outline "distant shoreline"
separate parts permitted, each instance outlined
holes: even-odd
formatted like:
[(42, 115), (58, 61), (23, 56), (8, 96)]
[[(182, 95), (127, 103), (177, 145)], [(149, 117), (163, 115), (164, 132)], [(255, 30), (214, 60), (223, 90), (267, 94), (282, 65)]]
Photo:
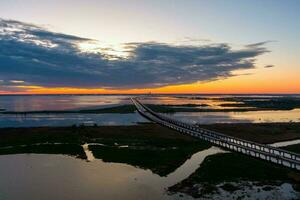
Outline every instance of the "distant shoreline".
[(150, 94), (145, 93), (143, 94), (0, 94), (0, 98), (2, 96), (165, 96), (184, 95), (188, 95), (192, 96), (197, 95), (209, 96), (220, 95), (233, 95), (246, 96), (255, 95), (264, 96), (262, 95), (269, 96), (287, 96), (300, 95), (300, 93), (174, 93), (170, 94), (166, 93), (155, 93), (150, 95)]

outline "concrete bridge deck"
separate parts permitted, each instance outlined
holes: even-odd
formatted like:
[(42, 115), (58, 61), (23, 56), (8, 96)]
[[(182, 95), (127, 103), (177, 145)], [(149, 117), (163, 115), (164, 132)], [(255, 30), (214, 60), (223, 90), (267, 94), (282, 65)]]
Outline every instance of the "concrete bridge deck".
[(218, 146), (253, 157), (264, 160), (281, 165), (298, 170), (300, 170), (300, 154), (295, 153), (267, 145), (253, 142), (229, 136), (221, 133), (200, 128), (192, 124), (189, 124), (165, 115), (160, 113), (156, 113), (146, 106), (141, 103), (137, 98), (131, 98), (132, 101), (141, 115), (147, 118), (152, 121), (175, 130), (181, 133), (202, 139), (210, 142), (217, 146)]

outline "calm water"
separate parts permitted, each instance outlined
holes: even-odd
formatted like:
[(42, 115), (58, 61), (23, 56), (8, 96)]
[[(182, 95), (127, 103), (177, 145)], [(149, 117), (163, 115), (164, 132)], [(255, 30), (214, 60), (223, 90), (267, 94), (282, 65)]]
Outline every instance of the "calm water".
[(226, 109), (239, 108), (237, 107), (222, 107), (219, 105), (227, 103), (234, 104), (238, 103), (237, 102), (229, 101), (219, 100), (219, 98), (242, 97), (250, 97), (254, 99), (257, 98), (256, 100), (264, 100), (260, 98), (275, 98), (285, 97), (300, 98), (300, 95), (285, 95), (281, 96), (275, 95), (272, 96), (268, 95), (176, 95), (177, 96), (173, 95), (169, 96), (159, 96), (147, 97), (143, 98), (143, 103), (156, 104), (169, 104), (173, 105), (188, 104), (205, 104), (209, 105), (207, 107), (203, 106), (197, 107), (201, 109), (201, 108), (208, 109), (206, 108), (221, 109)]
[(0, 115), (0, 127), (29, 127), (52, 126), (70, 126), (75, 124), (78, 125), (84, 124), (87, 125), (91, 125), (95, 124), (100, 125), (132, 125), (136, 124), (140, 122), (148, 122), (148, 120), (144, 118), (137, 113), (131, 113), (127, 114), (38, 114), (16, 115), (11, 114), (7, 115)]
[(30, 111), (53, 110), (69, 110), (91, 108), (98, 108), (117, 105), (120, 104), (129, 104), (130, 100), (129, 96), (123, 95), (117, 96), (119, 95), (35, 95), (31, 96), (23, 95), (19, 95), (17, 96), (0, 96), (0, 108), (5, 109), (8, 111)]
[[(0, 96), (0, 108), (9, 111), (32, 111), (55, 110), (68, 110), (89, 109), (109, 107), (125, 104), (130, 104), (131, 102), (129, 96), (125, 95), (48, 95), (26, 96), (19, 95), (21, 96)], [(135, 124), (138, 122), (146, 122), (148, 121), (136, 113), (132, 113), (128, 114), (38, 114), (16, 115), (0, 115), (0, 127), (27, 127), (50, 126), (70, 126), (74, 124), (78, 125), (83, 124), (112, 125), (130, 125)]]
[[(59, 155), (35, 154), (28, 154), (8, 155), (0, 156), (0, 199), (11, 200), (19, 199), (30, 200), (50, 200), (54, 199), (65, 200), (105, 199), (110, 200), (121, 199), (125, 200), (136, 199), (147, 199), (151, 200), (162, 199), (182, 199), (178, 194), (172, 195), (167, 195), (166, 188), (175, 184), (185, 179), (197, 169), (206, 156), (216, 154), (224, 151), (214, 147), (197, 153), (196, 153), (182, 165), (172, 173), (165, 177), (161, 177), (148, 170), (141, 169), (127, 164), (111, 163), (106, 163), (101, 160), (97, 159), (91, 162), (88, 162), (68, 156)], [(186, 196), (185, 199), (191, 198)]]
[[(25, 111), (48, 110), (66, 110), (87, 109), (109, 107), (126, 104), (131, 104), (129, 95), (124, 95), (41, 95), (36, 96), (0, 96), (0, 109), (4, 109), (8, 111)], [(19, 115), (0, 115), (0, 127), (22, 127), (45, 126), (69, 126), (75, 124), (91, 124), (95, 123), (99, 125), (131, 125), (140, 122), (148, 121), (135, 113), (130, 114), (49, 114)], [(218, 123), (271, 122), (300, 122), (300, 109), (295, 109), (290, 111), (261, 111), (239, 112), (200, 112), (178, 113), (173, 114), (173, 116), (186, 121), (194, 123), (201, 123), (205, 124)], [(216, 98), (223, 97), (232, 97), (232, 95), (208, 95), (210, 96), (196, 95), (191, 96), (185, 95), (157, 96), (144, 98), (141, 102), (155, 104), (171, 104), (175, 105), (184, 104), (206, 104), (209, 106), (203, 108), (226, 108), (219, 105), (226, 103), (235, 103), (231, 102), (221, 101)], [(256, 98), (271, 98), (276, 96), (249, 95), (249, 97)], [(296, 98), (300, 98), (300, 95), (295, 95)]]
[[(217, 123), (245, 123), (280, 122), (300, 122), (300, 109), (293, 109), (295, 110), (267, 111), (260, 111), (238, 112), (180, 112), (173, 114), (171, 114), (172, 116), (187, 122), (194, 123), (208, 124)], [(233, 104), (237, 102), (227, 101), (221, 101), (217, 98), (224, 97), (241, 97), (262, 98), (287, 97), (283, 96), (253, 95), (245, 95), (241, 96), (237, 95), (207, 95), (203, 96), (199, 95), (188, 96), (184, 95), (179, 95), (175, 96), (170, 96), (150, 97), (144, 98), (142, 102), (146, 103), (155, 104), (170, 104), (174, 105), (187, 104), (206, 104), (210, 107), (200, 107), (198, 108), (231, 109), (236, 107), (222, 107), (219, 105), (226, 103)], [(289, 97), (300, 98), (300, 95), (289, 95)], [(209, 96), (209, 99), (204, 98)]]
[[(34, 95), (30, 96), (26, 95), (8, 96), (4, 95), (0, 95), (0, 109), (5, 109), (8, 111), (26, 111), (49, 110), (69, 110), (91, 108), (97, 108), (113, 106), (123, 104), (131, 104), (130, 95)], [(220, 101), (216, 98), (225, 97), (238, 97), (238, 95), (171, 95), (167, 96), (163, 96), (147, 97), (143, 100), (144, 103), (159, 104), (207, 104), (213, 108), (220, 108), (219, 105), (225, 103), (235, 103), (233, 102)], [(251, 98), (260, 97), (270, 98), (275, 97), (279, 97), (281, 96), (252, 95), (242, 96), (245, 97), (253, 97)], [(292, 97), (300, 98), (300, 95), (293, 95)], [(205, 99), (205, 98), (209, 97), (211, 99)], [(222, 107), (223, 109), (226, 107)]]
[(275, 122), (300, 122), (300, 109), (293, 109), (295, 110), (283, 111), (260, 111), (238, 112), (204, 112), (184, 113), (184, 112), (172, 114), (170, 115), (187, 122), (192, 123), (210, 124), (217, 123), (252, 123)]

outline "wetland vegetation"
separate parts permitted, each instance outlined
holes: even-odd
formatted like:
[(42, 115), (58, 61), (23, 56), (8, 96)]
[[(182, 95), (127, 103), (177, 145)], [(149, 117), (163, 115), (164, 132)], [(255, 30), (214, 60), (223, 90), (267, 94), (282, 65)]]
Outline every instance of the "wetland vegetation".
[(197, 152), (209, 148), (211, 144), (190, 137), (181, 135), (174, 131), (154, 124), (142, 124), (133, 126), (122, 126), (76, 127), (69, 127), (51, 128), (47, 127), (43, 128), (14, 128), (0, 129), (0, 155), (22, 153), (63, 154), (74, 156), (84, 159), (86, 158), (83, 150), (81, 146), (86, 143), (90, 143), (89, 148), (93, 152), (95, 157), (101, 159), (106, 162), (110, 162), (125, 163), (145, 169), (149, 169), (158, 174), (163, 176), (173, 171), (192, 155)]

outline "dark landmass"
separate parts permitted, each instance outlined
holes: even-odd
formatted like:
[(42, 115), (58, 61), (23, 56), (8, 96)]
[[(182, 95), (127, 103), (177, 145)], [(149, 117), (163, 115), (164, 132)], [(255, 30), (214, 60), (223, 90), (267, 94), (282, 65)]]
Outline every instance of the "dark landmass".
[(199, 169), (195, 178), (197, 178), (197, 182), (209, 182), (232, 181), (243, 180), (254, 181), (289, 180), (288, 174), (291, 170), (277, 165), (240, 154), (236, 153), (225, 153), (223, 154), (218, 154), (207, 157)]
[(206, 104), (147, 104), (150, 105), (157, 105), (162, 106), (177, 107), (206, 107), (210, 105)]
[(295, 122), (291, 123), (254, 123), (228, 124), (222, 123), (224, 124), (219, 124), (199, 125), (199, 127), (215, 131), (232, 136), (243, 139), (260, 143), (265, 143), (265, 144), (278, 142), (281, 141), (291, 140), (296, 139), (300, 139), (300, 122)]
[[(295, 190), (300, 190), (300, 173), (294, 170), (275, 165), (271, 163), (249, 157), (236, 153), (226, 153), (224, 154), (218, 154), (206, 157), (204, 161), (196, 171), (189, 177), (183, 181), (169, 188), (169, 191), (174, 192), (180, 192), (188, 194), (194, 197), (200, 197), (206, 194), (210, 194), (216, 192), (217, 189), (216, 184), (230, 182), (234, 182), (249, 181), (256, 182), (262, 185), (280, 185), (287, 182), (292, 184)], [(195, 189), (195, 184), (203, 186), (201, 190)]]
[(294, 152), (295, 152), (299, 154), (300, 154), (300, 144), (294, 144), (296, 145), (291, 145), (284, 147), (281, 148), (287, 150), (289, 151)]
[(224, 107), (249, 107), (249, 105), (242, 103), (222, 103), (224, 104), (220, 104), (219, 106)]
[[(95, 157), (102, 159), (106, 162), (110, 162), (125, 163), (145, 169), (149, 169), (155, 173), (164, 176), (172, 172), (182, 164), (192, 155), (197, 152), (210, 147), (209, 143), (187, 136), (182, 135), (170, 129), (165, 128), (155, 124), (144, 124), (132, 126), (112, 126), (90, 127), (61, 127), (57, 128), (53, 127), (33, 128), (10, 128), (0, 129), (0, 155), (23, 153), (63, 154), (73, 156), (84, 159), (86, 158), (83, 149), (81, 145), (85, 143), (102, 144), (106, 146), (94, 145), (89, 146)], [(122, 148), (125, 145), (129, 147)]]

